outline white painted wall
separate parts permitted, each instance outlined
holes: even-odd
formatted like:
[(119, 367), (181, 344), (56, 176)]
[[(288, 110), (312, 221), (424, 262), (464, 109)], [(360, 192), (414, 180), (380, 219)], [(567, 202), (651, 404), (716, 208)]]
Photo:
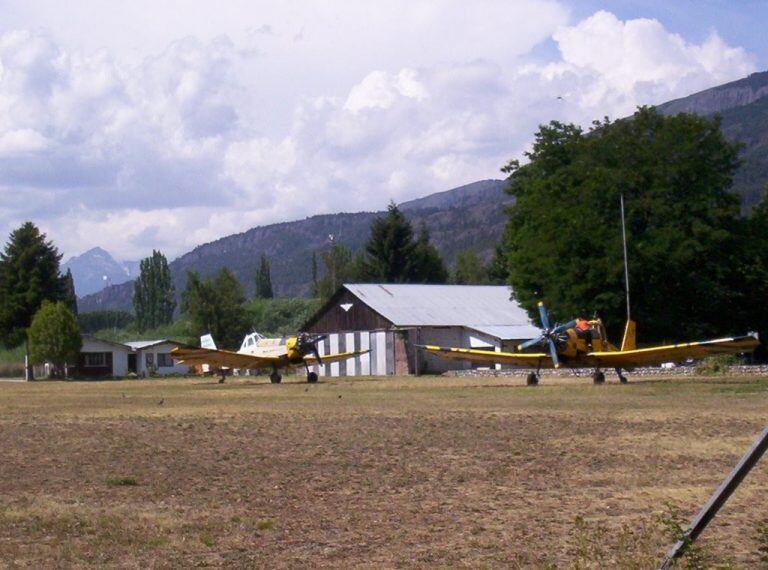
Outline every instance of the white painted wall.
[(118, 377), (125, 376), (127, 373), (129, 347), (92, 338), (84, 337), (80, 353), (112, 353), (112, 372), (113, 376)]
[[(159, 366), (158, 354), (170, 354), (171, 350), (179, 345), (172, 343), (162, 343), (137, 350), (137, 374), (141, 376), (148, 376), (152, 374), (158, 375), (185, 374), (189, 373), (189, 366), (184, 364), (179, 364), (171, 359), (172, 366)], [(151, 370), (147, 365), (147, 354), (151, 355), (153, 366)], [(126, 358), (126, 367), (127, 365), (127, 356)]]

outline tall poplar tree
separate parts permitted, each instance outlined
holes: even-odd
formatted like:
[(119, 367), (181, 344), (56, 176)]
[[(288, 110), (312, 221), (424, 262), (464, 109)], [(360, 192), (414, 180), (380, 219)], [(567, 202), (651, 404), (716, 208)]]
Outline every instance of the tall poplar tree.
[(264, 253), (263, 255), (262, 253), (259, 266), (256, 272), (255, 283), (255, 298), (273, 298), (274, 296), (271, 280), (270, 267), (269, 261)]
[(66, 273), (63, 277), (62, 285), (63, 289), (63, 297), (62, 299), (76, 318), (78, 314), (77, 297), (76, 296), (73, 277), (70, 269), (68, 268)]
[(138, 329), (142, 331), (171, 323), (176, 305), (175, 291), (167, 261), (164, 255), (158, 251), (153, 250), (152, 256), (140, 261), (140, 274), (134, 284), (134, 291), (133, 302)]
[(19, 346), (26, 341), (26, 330), (30, 325), (33, 317), (45, 300), (56, 301), (64, 299), (64, 284), (59, 272), (61, 255), (51, 241), (46, 241), (46, 235), (41, 233), (32, 222), (27, 222), (10, 234), (9, 240), (0, 256), (0, 343), (10, 348)]

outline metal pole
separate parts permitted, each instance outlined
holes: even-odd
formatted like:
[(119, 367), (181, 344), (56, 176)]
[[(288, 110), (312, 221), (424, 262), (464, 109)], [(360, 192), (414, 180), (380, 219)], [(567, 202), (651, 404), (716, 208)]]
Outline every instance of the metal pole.
[(765, 452), (768, 447), (768, 427), (766, 427), (747, 452), (693, 520), (681, 539), (668, 552), (659, 570), (666, 570), (670, 568), (673, 560), (683, 555), (686, 550), (699, 536), (736, 489)]
[(630, 311), (629, 275), (628, 266), (627, 241), (625, 221), (624, 200), (623, 191), (620, 195), (620, 199), (621, 219), (622, 225), (623, 247), (624, 263), (625, 283), (626, 299), (627, 321), (631, 320)]

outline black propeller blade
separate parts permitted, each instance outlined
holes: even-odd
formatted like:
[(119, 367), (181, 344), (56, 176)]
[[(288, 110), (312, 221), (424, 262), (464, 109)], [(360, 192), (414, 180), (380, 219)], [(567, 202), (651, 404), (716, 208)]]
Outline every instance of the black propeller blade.
[(539, 345), (545, 345), (548, 349), (555, 368), (559, 368), (560, 364), (557, 349), (557, 345), (563, 342), (566, 338), (563, 334), (566, 329), (576, 326), (576, 321), (573, 320), (567, 323), (551, 327), (546, 308), (541, 301), (538, 305), (543, 330), (540, 336), (533, 338), (518, 345), (518, 350), (523, 350), (532, 346)]

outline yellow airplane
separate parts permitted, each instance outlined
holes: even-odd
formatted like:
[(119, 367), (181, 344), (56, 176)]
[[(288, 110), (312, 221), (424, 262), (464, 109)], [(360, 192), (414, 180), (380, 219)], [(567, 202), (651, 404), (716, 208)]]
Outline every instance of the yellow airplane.
[[(552, 327), (544, 304), (539, 302), (539, 311), (543, 330), (540, 336), (520, 344), (517, 348), (519, 352), (498, 352), (487, 350), (421, 345), (415, 345), (421, 349), (448, 359), (485, 363), (499, 363), (518, 368), (535, 368), (537, 372), (531, 372), (527, 378), (528, 385), (538, 384), (538, 373), (541, 368), (557, 368), (564, 366), (571, 368), (594, 368), (593, 379), (596, 384), (601, 384), (606, 380), (601, 368), (615, 368), (621, 383), (626, 383), (627, 379), (622, 373), (622, 369), (629, 371), (638, 366), (658, 365), (664, 362), (679, 361), (691, 358), (700, 358), (715, 354), (727, 354), (751, 352), (760, 343), (755, 333), (742, 336), (645, 348), (636, 348), (636, 324), (630, 318), (627, 322), (621, 347), (617, 348), (607, 340), (604, 326), (600, 320), (575, 319), (567, 323)], [(546, 352), (522, 352), (537, 345), (545, 347)]]
[[(305, 366), (307, 374), (307, 382), (314, 383), (319, 379), (316, 372), (310, 371), (309, 366), (316, 363), (320, 365), (350, 358), (367, 353), (367, 350), (338, 353), (320, 356), (317, 344), (328, 335), (311, 336), (305, 333), (286, 338), (266, 338), (256, 332), (246, 335), (238, 352), (217, 349), (211, 335), (201, 336), (201, 348), (179, 347), (170, 351), (173, 358), (181, 363), (194, 365), (205, 364), (220, 368), (234, 368), (249, 369), (272, 368), (270, 379), (271, 383), (281, 383), (282, 377), (278, 371), (280, 368)], [(225, 378), (223, 374), (220, 383)]]

